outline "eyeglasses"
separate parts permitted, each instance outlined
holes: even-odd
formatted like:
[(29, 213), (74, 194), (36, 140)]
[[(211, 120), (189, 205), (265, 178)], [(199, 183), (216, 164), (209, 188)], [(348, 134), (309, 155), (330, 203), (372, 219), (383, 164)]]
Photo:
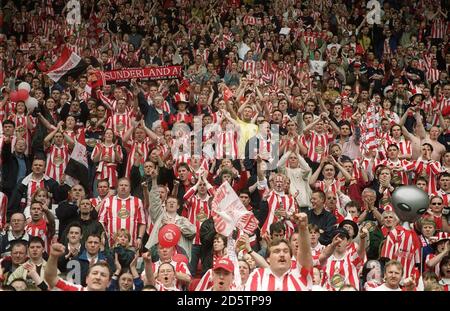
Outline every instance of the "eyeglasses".
[(432, 203), (430, 204), (432, 205), (442, 205), (442, 203), (434, 202)]

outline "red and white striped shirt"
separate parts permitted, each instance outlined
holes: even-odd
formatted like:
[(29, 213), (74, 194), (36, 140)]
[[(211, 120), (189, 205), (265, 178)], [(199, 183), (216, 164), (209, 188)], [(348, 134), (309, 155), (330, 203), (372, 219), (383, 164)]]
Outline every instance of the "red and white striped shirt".
[(386, 239), (386, 243), (384, 244), (379, 257), (384, 257), (388, 258), (392, 260), (396, 260), (400, 261), (403, 267), (404, 271), (404, 278), (412, 276), (415, 264), (420, 262), (420, 255), (421, 245), (420, 241), (415, 233), (411, 230), (406, 229), (401, 226), (397, 226), (389, 232)]
[(116, 196), (114, 196), (109, 198), (105, 201), (98, 220), (103, 224), (106, 231), (109, 236), (110, 245), (114, 245), (114, 234), (121, 229), (127, 229), (131, 236), (131, 242), (134, 246), (137, 237), (139, 225), (146, 223), (146, 217), (142, 202), (139, 198), (131, 196), (123, 199)]
[[(121, 158), (123, 157), (122, 150), (121, 146), (112, 144), (114, 145), (107, 146), (102, 143), (96, 145), (91, 155), (92, 160), (100, 154), (100, 162), (98, 164), (96, 172), (97, 172), (96, 179), (98, 180), (107, 179), (109, 182), (111, 188), (115, 188), (117, 184), (117, 179), (118, 175), (117, 170), (117, 164), (120, 163), (118, 158), (116, 157), (116, 153), (114, 150), (116, 149)], [(105, 157), (110, 157), (110, 162), (102, 161), (101, 159)]]
[[(436, 98), (436, 107), (432, 107), (435, 108), (436, 108), (440, 111), (442, 111), (449, 106), (450, 106), (450, 98), (446, 98), (442, 96), (438, 101)], [(435, 125), (439, 124), (439, 118), (438, 114), (433, 114), (433, 120), (432, 124)]]
[(68, 146), (63, 144), (60, 148), (53, 143), (47, 150), (47, 157), (46, 170), (45, 174), (60, 183), (61, 177), (64, 173), (66, 167), (68, 163), (70, 155)]
[(133, 140), (130, 143), (131, 147), (129, 152), (127, 156), (127, 163), (125, 173), (125, 177), (130, 177), (130, 173), (135, 160), (134, 159), (135, 154), (137, 151), (141, 153), (142, 157), (141, 164), (143, 164), (145, 160), (148, 156), (149, 155), (151, 142), (149, 137), (146, 137), (144, 141), (140, 142)]
[[(272, 190), (267, 201), (268, 203), (268, 214), (266, 219), (261, 229), (261, 235), (264, 235), (265, 233), (269, 233), (269, 229), (271, 224), (279, 221), (284, 220), (285, 228), (285, 235), (288, 240), (294, 231), (294, 224), (289, 220), (291, 216), (295, 214), (297, 211), (296, 203), (294, 197), (290, 195), (281, 194), (276, 192)], [(286, 213), (286, 219), (280, 219), (277, 215), (277, 210), (284, 210)]]
[(437, 178), (441, 172), (441, 166), (439, 162), (433, 160), (429, 161), (425, 161), (420, 158), (414, 162), (415, 164), (414, 171), (416, 175), (416, 179), (420, 176), (425, 176), (428, 180), (428, 193), (436, 193), (438, 186)]
[(312, 287), (312, 270), (308, 270), (300, 266), (296, 269), (289, 269), (282, 277), (278, 277), (272, 272), (270, 268), (257, 268), (251, 273), (244, 288), (245, 291), (310, 291)]
[(254, 73), (256, 68), (256, 62), (254, 60), (250, 59), (251, 60), (246, 60), (244, 63), (244, 71), (248, 73)]
[(48, 226), (46, 220), (42, 217), (37, 223), (31, 222), (26, 225), (25, 230), (30, 236), (34, 236), (39, 237), (44, 241), (45, 245), (45, 249), (48, 254), (49, 250), (49, 241), (50, 239), (48, 230)]
[(407, 140), (405, 140), (402, 136), (399, 141), (398, 141), (391, 137), (390, 137), (385, 141), (385, 145), (384, 146), (387, 153), (388, 146), (392, 144), (394, 144), (398, 146), (399, 148), (399, 152), (400, 154), (405, 156), (407, 155), (412, 156), (412, 148), (411, 141)]
[(49, 177), (44, 175), (40, 180), (33, 180), (32, 177), (32, 173), (31, 173), (22, 180), (22, 184), (28, 187), (27, 188), (26, 198), (22, 198), (21, 204), (24, 207), (30, 204), (31, 203), (31, 199), (34, 193), (39, 189), (44, 189), (45, 185), (44, 180), (49, 179)]
[[(173, 260), (169, 263), (175, 268), (175, 273), (183, 273), (188, 275), (191, 276), (189, 269), (186, 263), (174, 261)], [(155, 274), (156, 275), (157, 274), (162, 263), (160, 259), (156, 262), (152, 263), (152, 267)], [(182, 283), (177, 280), (175, 286), (178, 290), (183, 290), (183, 286)]]
[(8, 197), (2, 192), (0, 192), (0, 232), (5, 227), (6, 221), (6, 214), (8, 201)]
[(439, 18), (434, 19), (431, 29), (431, 38), (436, 39), (440, 39), (444, 38), (444, 35), (449, 33), (449, 23), (445, 20), (441, 19), (443, 18), (437, 17)]
[(311, 161), (319, 163), (321, 160), (322, 156), (327, 156), (328, 151), (327, 148), (330, 143), (334, 137), (331, 133), (319, 133), (311, 131), (309, 142), (308, 147), (307, 145), (308, 151), (307, 156)]
[(347, 250), (345, 254), (342, 258), (337, 258), (334, 254), (329, 257), (326, 264), (324, 277), (326, 280), (326, 286), (329, 290), (334, 291), (335, 289), (330, 283), (335, 275), (339, 275), (342, 277), (345, 283), (351, 285), (359, 291), (359, 285), (358, 270), (362, 267), (363, 259), (359, 257), (358, 252), (351, 251)]
[(381, 163), (379, 164), (386, 166), (392, 170), (395, 168), (395, 169), (399, 169), (397, 172), (397, 174), (401, 179), (403, 185), (407, 185), (409, 184), (408, 180), (408, 176), (407, 172), (413, 170), (414, 168), (414, 162), (413, 162), (406, 160), (398, 160), (394, 162), (388, 159), (381, 161)]
[(191, 187), (185, 194), (183, 198), (185, 202), (186, 212), (184, 216), (194, 225), (196, 226), (196, 235), (193, 242), (194, 245), (201, 245), (200, 238), (200, 229), (202, 222), (210, 217), (210, 210), (208, 204), (209, 198), (214, 195), (214, 188), (208, 189), (208, 193), (203, 200), (199, 195), (195, 195), (196, 189), (195, 187)]
[(62, 291), (87, 291), (87, 288), (82, 286), (82, 285), (73, 284), (73, 283), (66, 281), (60, 278), (59, 277), (57, 284), (56, 282), (55, 288), (56, 288)]
[(113, 115), (109, 117), (106, 124), (106, 128), (112, 128), (116, 136), (123, 137), (126, 132), (126, 131), (130, 129), (132, 125), (131, 122), (131, 115), (128, 113), (118, 114), (120, 113), (114, 113)]
[(428, 70), (426, 72), (426, 79), (427, 79), (429, 83), (433, 83), (439, 80), (440, 70), (436, 68), (428, 68)]
[(222, 131), (216, 135), (216, 159), (237, 159), (238, 155), (238, 133), (233, 130), (228, 130), (226, 131)]

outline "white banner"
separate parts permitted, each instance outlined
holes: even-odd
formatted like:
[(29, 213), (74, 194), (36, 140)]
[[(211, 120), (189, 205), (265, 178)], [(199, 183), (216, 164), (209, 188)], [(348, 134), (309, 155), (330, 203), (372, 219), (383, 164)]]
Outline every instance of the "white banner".
[(252, 212), (247, 210), (231, 186), (228, 182), (224, 182), (216, 191), (212, 204), (212, 208), (215, 227), (217, 232), (225, 236), (229, 236), (235, 228), (241, 229), (250, 236), (258, 226), (258, 221), (255, 217)]

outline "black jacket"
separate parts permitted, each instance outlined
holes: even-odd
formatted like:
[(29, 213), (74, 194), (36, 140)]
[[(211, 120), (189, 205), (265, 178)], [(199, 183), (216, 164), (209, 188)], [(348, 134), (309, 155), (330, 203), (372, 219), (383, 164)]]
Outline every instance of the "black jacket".
[(213, 247), (214, 237), (217, 233), (215, 229), (213, 218), (209, 218), (203, 222), (200, 228), (200, 237), (201, 245), (200, 256), (202, 264), (202, 276), (209, 269), (213, 267)]
[[(91, 225), (85, 222), (80, 220), (79, 211), (78, 207), (76, 202), (70, 202), (66, 200), (59, 204), (55, 211), (56, 216), (59, 220), (59, 239), (62, 244), (66, 241), (67, 230), (67, 226), (73, 222), (79, 222), (82, 226), (83, 234), (82, 243), (83, 245), (89, 233), (102, 233), (95, 230), (89, 230)], [(98, 213), (94, 209), (91, 213), (91, 219), (97, 222)]]
[[(2, 191), (10, 198), (16, 186), (17, 186), (17, 178), (19, 170), (19, 163), (18, 156), (14, 153), (11, 152), (11, 142), (4, 144), (1, 152), (2, 164)], [(26, 166), (26, 172), (25, 177), (31, 172), (31, 161), (28, 156), (24, 155), (23, 159), (24, 158)]]
[(309, 223), (317, 225), (320, 229), (324, 231), (324, 232), (320, 234), (319, 242), (323, 245), (327, 245), (331, 243), (332, 238), (332, 234), (335, 228), (337, 222), (336, 218), (333, 214), (329, 212), (324, 209), (321, 214), (317, 215), (311, 209), (306, 212)]
[[(12, 197), (8, 204), (8, 218), (15, 212), (23, 212), (26, 205), (27, 195), (29, 181), (27, 181), (31, 174), (28, 174), (17, 187), (14, 191)], [(44, 180), (44, 186), (51, 195), (55, 203), (58, 203), (67, 198), (70, 187), (67, 185), (59, 185), (53, 178), (46, 177)]]

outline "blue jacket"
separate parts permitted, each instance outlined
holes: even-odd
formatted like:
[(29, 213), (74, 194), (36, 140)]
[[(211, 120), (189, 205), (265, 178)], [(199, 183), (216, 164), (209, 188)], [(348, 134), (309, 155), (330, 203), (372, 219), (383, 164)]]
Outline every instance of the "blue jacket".
[[(85, 250), (75, 259), (80, 263), (81, 277), (81, 284), (86, 287), (86, 279), (88, 272), (90, 263), (87, 254), (87, 250)], [(112, 257), (107, 253), (100, 251), (98, 255), (98, 261), (105, 261), (109, 266), (111, 271), (114, 271), (115, 267), (114, 261)]]

